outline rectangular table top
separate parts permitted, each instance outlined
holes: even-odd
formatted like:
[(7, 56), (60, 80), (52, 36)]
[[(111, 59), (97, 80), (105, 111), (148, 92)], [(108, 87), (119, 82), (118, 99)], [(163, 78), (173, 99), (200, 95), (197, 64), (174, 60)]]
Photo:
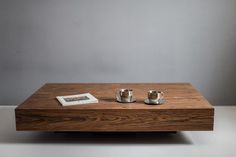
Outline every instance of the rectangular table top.
[[(189, 83), (47, 83), (20, 105), (16, 109), (53, 109), (60, 110), (73, 109), (77, 110), (90, 109), (128, 109), (149, 109), (153, 110), (158, 109), (213, 109), (212, 105)], [(73, 95), (83, 93), (90, 93), (96, 97), (99, 101), (99, 103), (87, 104), (71, 106), (64, 107), (57, 101), (56, 96)], [(147, 91), (153, 89), (160, 90), (164, 92), (165, 103), (160, 105), (146, 105), (143, 100), (147, 98)], [(121, 88), (128, 88), (133, 89), (134, 95), (137, 101), (133, 103), (117, 103), (115, 97), (116, 91)]]

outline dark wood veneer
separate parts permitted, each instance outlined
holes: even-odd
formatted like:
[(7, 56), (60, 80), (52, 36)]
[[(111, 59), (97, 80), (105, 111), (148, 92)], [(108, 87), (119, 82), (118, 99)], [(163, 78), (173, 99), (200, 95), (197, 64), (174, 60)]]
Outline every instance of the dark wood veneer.
[[(49, 83), (51, 84), (46, 84), (15, 109), (16, 123), (16, 130), (47, 131), (77, 131), (102, 132), (106, 131), (133, 132), (177, 131), (213, 130), (214, 113), (214, 109), (203, 96), (188, 83), (127, 83), (123, 84), (117, 83), (107, 83), (103, 84), (91, 83), (83, 84)], [(64, 107), (54, 97), (59, 96), (84, 93), (89, 92), (99, 99), (99, 103), (81, 105)], [(147, 90), (154, 89), (162, 90), (165, 94), (166, 103), (160, 105), (147, 105), (142, 102), (147, 96)], [(120, 88), (130, 88), (134, 90), (134, 94), (137, 100), (135, 103), (123, 104), (115, 101), (115, 91)]]

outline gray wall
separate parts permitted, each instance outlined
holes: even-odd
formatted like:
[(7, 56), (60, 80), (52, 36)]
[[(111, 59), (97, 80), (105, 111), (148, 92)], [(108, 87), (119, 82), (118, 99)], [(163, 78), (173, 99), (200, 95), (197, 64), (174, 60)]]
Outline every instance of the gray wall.
[(215, 105), (236, 105), (235, 94), (236, 87), (235, 83), (236, 55), (236, 0), (0, 0), (0, 104), (19, 104), (40, 86), (47, 82), (190, 82), (207, 97), (209, 101)]

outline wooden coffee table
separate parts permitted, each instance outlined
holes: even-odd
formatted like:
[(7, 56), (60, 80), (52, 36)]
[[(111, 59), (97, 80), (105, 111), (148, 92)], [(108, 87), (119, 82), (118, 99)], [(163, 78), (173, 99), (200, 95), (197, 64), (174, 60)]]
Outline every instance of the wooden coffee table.
[[(203, 96), (188, 83), (164, 83), (160, 84), (154, 83), (137, 83), (121, 84), (117, 83), (95, 84), (57, 84), (59, 83), (46, 84), (37, 91), (24, 102), (15, 109), (16, 123), (16, 130), (23, 131), (68, 131), (103, 132), (146, 132), (169, 131), (201, 131), (213, 130), (214, 113), (214, 109)], [(82, 93), (90, 93), (99, 99), (99, 103), (63, 107), (57, 100), (56, 96), (79, 94)], [(160, 105), (147, 105), (143, 102), (147, 95), (147, 91), (151, 89), (157, 89), (163, 91), (165, 94), (165, 103)], [(121, 88), (132, 88), (137, 101), (134, 103), (119, 103), (115, 101), (115, 91)]]

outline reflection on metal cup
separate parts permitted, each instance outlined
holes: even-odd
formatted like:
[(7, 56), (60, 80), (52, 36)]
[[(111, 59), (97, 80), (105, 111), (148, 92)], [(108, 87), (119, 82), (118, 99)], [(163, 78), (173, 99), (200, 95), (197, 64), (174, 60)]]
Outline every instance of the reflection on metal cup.
[(149, 90), (148, 93), (148, 99), (152, 101), (156, 101), (164, 98), (164, 93), (162, 91), (154, 90)]
[(121, 89), (117, 91), (117, 97), (116, 95), (117, 99), (117, 100), (121, 100), (123, 102), (131, 102), (133, 98), (133, 90), (131, 89)]

